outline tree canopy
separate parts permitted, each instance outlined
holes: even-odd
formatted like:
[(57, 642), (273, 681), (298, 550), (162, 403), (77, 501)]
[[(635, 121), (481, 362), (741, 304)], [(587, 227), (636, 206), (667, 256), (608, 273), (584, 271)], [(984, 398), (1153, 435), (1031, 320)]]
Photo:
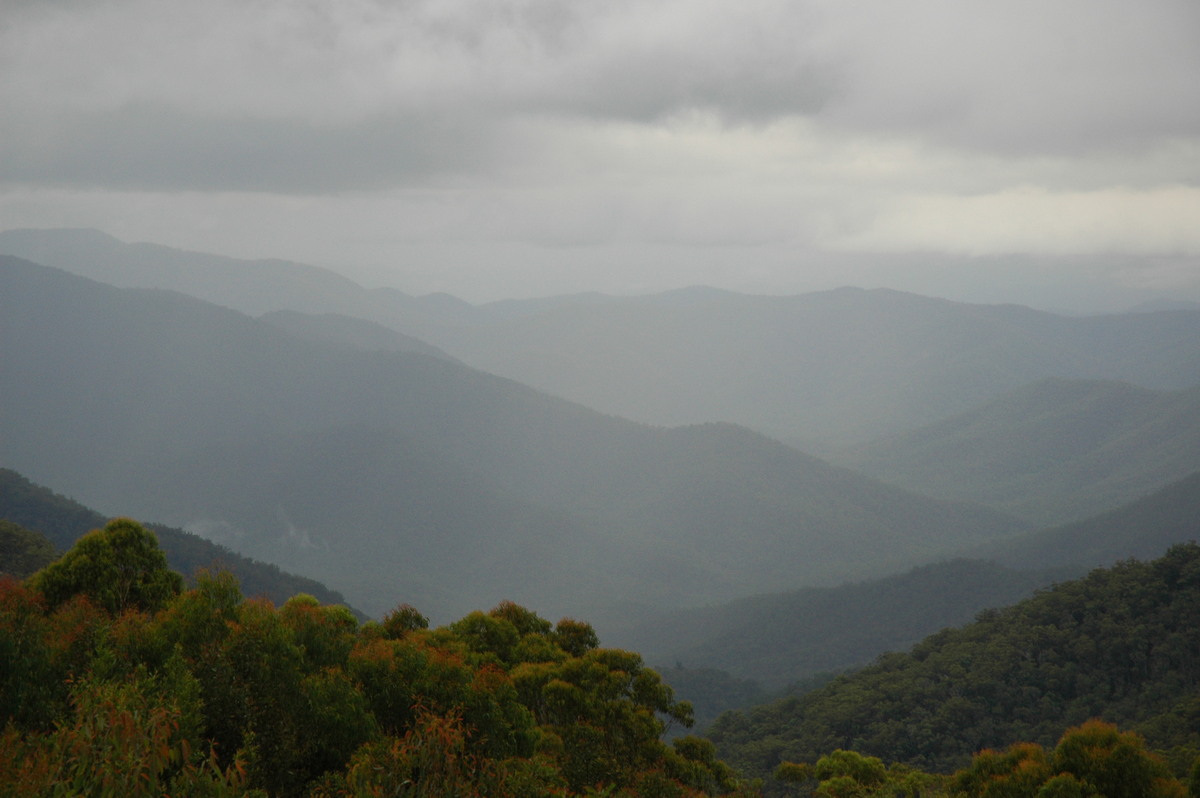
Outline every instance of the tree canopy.
[(689, 725), (692, 712), (636, 653), (601, 647), (592, 626), (569, 618), (554, 624), (509, 601), (434, 630), (416, 609), (403, 605), (380, 622), (361, 624), (349, 610), (300, 594), (278, 607), (266, 600), (244, 600), (232, 575), (201, 573), (194, 588), (183, 591), (181, 578), (167, 569), (150, 531), (124, 518), (86, 535), (68, 553), (24, 583), (0, 580), (0, 794), (271, 796), (589, 796), (689, 798), (753, 794), (716, 756), (713, 744), (693, 736), (662, 742), (667, 724)]
[(117, 613), (129, 608), (150, 611), (159, 609), (182, 590), (183, 580), (179, 574), (170, 570), (154, 534), (132, 519), (119, 518), (111, 521), (104, 527), (86, 534), (61, 558), (33, 576), (31, 585), (53, 606), (58, 606), (75, 595), (84, 594), (109, 612)]

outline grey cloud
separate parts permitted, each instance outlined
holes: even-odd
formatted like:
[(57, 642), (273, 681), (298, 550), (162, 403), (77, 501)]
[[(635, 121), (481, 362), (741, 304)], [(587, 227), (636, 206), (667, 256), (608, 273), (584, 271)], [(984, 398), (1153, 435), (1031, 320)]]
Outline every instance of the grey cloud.
[(904, 137), (938, 147), (1016, 155), (1068, 155), (1100, 148), (1139, 150), (1166, 138), (1197, 138), (1200, 6), (1192, 0), (1065, 0), (1058, 2), (967, 0), (864, 0), (858, 4), (783, 0), (613, 0), (594, 4), (553, 0), (498, 0), (482, 3), (453, 0), (275, 0), (186, 3), (175, 0), (22, 3), (0, 34), (0, 180), (39, 184), (177, 189), (312, 192), (405, 185), (436, 175), (485, 174), (526, 162), (539, 137), (522, 135), (546, 118), (653, 125), (698, 108), (732, 126), (806, 115), (824, 136)]
[(994, 3), (966, 0), (962, 2), (867, 3), (864, 16), (843, 15), (830, 22), (840, 40), (835, 54), (852, 80), (825, 115), (826, 121), (859, 129), (919, 136), (924, 140), (1008, 154), (1077, 153), (1088, 150), (1133, 148), (1200, 133), (1200, 49), (1195, 45), (1200, 26), (1200, 5), (1188, 0), (1148, 0), (1136, 4), (1113, 0)]
[[(534, 148), (537, 142), (511, 134), (507, 121), (550, 116), (650, 124), (698, 107), (736, 123), (816, 111), (830, 97), (837, 78), (804, 52), (805, 14), (779, 0), (749, 0), (740, 7), (700, 0), (579, 4), (550, 0), (507, 0), (486, 4), (447, 1), (323, 3), (288, 0), (247, 5), (177, 6), (133, 0), (100, 0), (61, 14), (33, 8), (0, 37), (11, 54), (0, 65), (0, 101), (11, 110), (0, 123), (0, 180), (37, 184), (205, 190), (318, 191), (398, 185), (433, 175), (485, 171), (508, 149)], [(28, 41), (64, 44), (52, 55)], [(22, 39), (22, 23), (38, 35)]]
[(382, 188), (404, 181), (420, 180), (430, 175), (475, 172), (486, 166), (491, 140), (468, 115), (454, 117), (389, 115), (349, 127), (318, 126), (303, 120), (199, 116), (161, 105), (139, 105), (110, 111), (86, 114), (64, 121), (54, 135), (55, 147), (44, 147), (44, 128), (22, 129), (18, 119), (0, 123), (0, 181), (153, 190), (209, 190), (311, 192)]

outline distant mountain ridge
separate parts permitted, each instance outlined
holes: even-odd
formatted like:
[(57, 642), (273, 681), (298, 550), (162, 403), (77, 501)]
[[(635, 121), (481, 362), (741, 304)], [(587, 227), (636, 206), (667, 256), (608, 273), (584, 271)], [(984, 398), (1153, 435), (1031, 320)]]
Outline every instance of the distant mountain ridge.
[(318, 342), (322, 342), (370, 351), (386, 351), (415, 352), (454, 361), (451, 356), (438, 348), (374, 322), (334, 313), (311, 314), (290, 310), (276, 310), (261, 314), (260, 319), (294, 336)]
[(648, 423), (673, 426), (718, 421), (736, 422), (803, 448), (847, 445), (929, 424), (1046, 377), (1124, 381), (1163, 391), (1200, 385), (1200, 310), (1070, 318), (1010, 305), (972, 305), (886, 290), (842, 289), (788, 297), (748, 296), (710, 289), (689, 289), (646, 297), (616, 297), (590, 294), (474, 306), (446, 296), (413, 297), (391, 289), (367, 290), (325, 270), (277, 261), (238, 261), (148, 245), (127, 245), (93, 231), (15, 231), (0, 233), (0, 250), (120, 285), (173, 288), (253, 315), (283, 309), (319, 314), (334, 313), (369, 320), (434, 345), (470, 365), (611, 414)]
[[(455, 613), (509, 598), (552, 611), (578, 612), (615, 597), (676, 606), (893, 571), (948, 551), (1021, 530), (1022, 524), (994, 511), (928, 499), (860, 477), (731, 424), (657, 429), (607, 416), (443, 359), (410, 352), (380, 352), (314, 343), (228, 309), (166, 291), (118, 289), (10, 257), (0, 257), (0, 379), (8, 398), (0, 407), (10, 464), (105, 511), (242, 531), (239, 549), (328, 581), (373, 615), (406, 600), (428, 613)], [(421, 591), (419, 577), (444, 580), (439, 592)], [(347, 558), (366, 540), (372, 543), (353, 564)]]
[(1123, 559), (1153, 559), (1173, 544), (1200, 541), (1200, 470), (1151, 494), (1083, 520), (1012, 537), (1002, 543), (986, 544), (973, 553), (1016, 568), (1037, 568), (1071, 566), (1088, 568), (1104, 567)]
[(1200, 388), (1160, 392), (1125, 383), (1051, 378), (1026, 386), (967, 412), (906, 433), (884, 438), (839, 454), (836, 460), (874, 477), (933, 496), (988, 504), (1044, 525), (1066, 522), (1129, 502), (1200, 469)]

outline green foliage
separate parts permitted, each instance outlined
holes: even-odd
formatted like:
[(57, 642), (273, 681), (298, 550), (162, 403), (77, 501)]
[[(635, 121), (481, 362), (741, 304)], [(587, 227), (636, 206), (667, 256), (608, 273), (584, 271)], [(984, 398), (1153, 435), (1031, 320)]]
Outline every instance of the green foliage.
[(51, 606), (58, 606), (77, 594), (86, 595), (110, 613), (118, 613), (127, 609), (158, 610), (182, 590), (183, 581), (179, 574), (171, 571), (153, 533), (131, 519), (115, 519), (99, 530), (94, 530), (80, 538), (64, 556), (31, 577), (31, 586), (44, 596)]
[(766, 777), (783, 761), (813, 762), (829, 751), (841, 748), (942, 773), (964, 766), (974, 752), (1023, 740), (1047, 746), (1067, 729), (1098, 716), (1145, 734), (1154, 748), (1194, 747), (1200, 734), (1194, 722), (1200, 682), (1200, 545), (1177, 545), (1159, 560), (1146, 563), (1131, 561), (1049, 589), (1008, 609), (981, 613), (975, 624), (934, 634), (905, 654), (887, 654), (860, 671), (837, 679), (818, 690), (748, 711), (723, 715), (709, 731), (723, 757), (746, 772)]
[(247, 795), (245, 774), (240, 761), (222, 770), (213, 754), (199, 740), (184, 733), (187, 709), (181, 706), (179, 695), (158, 691), (152, 681), (107, 682), (89, 679), (76, 684), (72, 692), (73, 711), (49, 733), (22, 735), (12, 726), (5, 731), (0, 749), (0, 784), (7, 794), (22, 796), (97, 796), (182, 795), (219, 798)]
[(1132, 732), (1120, 732), (1114, 725), (1093, 720), (1068, 730), (1050, 754), (1034, 743), (1015, 744), (1002, 753), (988, 749), (976, 755), (970, 767), (954, 775), (949, 784), (950, 795), (956, 798), (1133, 798), (1184, 798), (1184, 786), (1173, 777), (1164, 761), (1146, 750), (1140, 737)]
[(410, 632), (429, 628), (429, 620), (414, 608), (407, 604), (403, 604), (385, 616), (382, 626), (386, 635), (394, 639), (401, 638)]
[[(687, 723), (691, 712), (635, 653), (599, 648), (592, 627), (574, 620), (553, 624), (510, 602), (431, 631), (419, 612), (403, 607), (379, 624), (360, 625), (346, 607), (323, 605), (310, 595), (296, 595), (279, 608), (264, 599), (244, 600), (230, 574), (200, 574), (192, 590), (155, 593), (163, 569), (151, 534), (131, 522), (115, 522), (82, 542), (26, 585), (0, 580), (0, 795), (355, 796), (486, 796), (498, 798), (599, 795), (633, 798), (697, 798), (709, 795), (749, 795), (709, 741), (686, 737), (669, 748), (661, 739), (666, 719)], [(100, 578), (116, 560), (135, 565), (110, 592)]]

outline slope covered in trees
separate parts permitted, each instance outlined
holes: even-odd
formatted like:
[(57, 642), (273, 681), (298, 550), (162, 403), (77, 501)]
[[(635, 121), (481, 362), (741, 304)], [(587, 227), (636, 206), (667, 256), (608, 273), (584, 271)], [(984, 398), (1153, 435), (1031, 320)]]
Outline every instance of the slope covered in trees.
[(1038, 588), (1131, 558), (1154, 559), (1175, 544), (1200, 540), (1200, 474), (1195, 474), (1149, 496), (1084, 521), (1009, 537), (972, 553), (980, 559), (960, 559), (921, 566), (901, 574), (828, 588), (815, 588), (749, 597), (725, 604), (660, 613), (648, 607), (638, 613), (639, 622), (614, 627), (613, 640), (643, 652), (652, 663), (678, 663), (696, 669), (722, 669), (737, 677), (757, 679), (773, 689), (811, 676), (817, 671), (836, 671), (868, 662), (883, 651), (902, 650), (941, 628), (967, 623), (980, 610), (1010, 605)]
[(505, 597), (568, 614), (619, 597), (680, 606), (816, 582), (826, 584), (910, 566), (946, 551), (1015, 532), (1023, 526), (994, 510), (938, 502), (839, 469), (742, 428), (720, 424), (659, 430), (590, 411), (509, 381), (417, 352), (369, 352), (299, 339), (254, 318), (174, 293), (117, 289), (12, 258), (0, 258), (0, 333), (9, 349), (0, 364), (0, 382), (13, 388), (0, 408), (10, 466), (102, 509), (225, 534), (224, 540), (256, 557), (327, 580), (363, 610), (377, 615), (397, 600), (398, 594), (418, 588), (417, 575), (437, 575), (444, 593), (405, 593), (441, 620)]
[(186, 592), (178, 574), (171, 572), (151, 533), (126, 518), (86, 534), (68, 553), (23, 584), (0, 580), (0, 791), (7, 795), (370, 796), (591, 796), (680, 798), (746, 794), (707, 741), (686, 736), (667, 746), (659, 739), (667, 723), (689, 723), (690, 711), (633, 652), (602, 648), (590, 625), (566, 618), (554, 624), (511, 602), (432, 631), (418, 611), (403, 605), (380, 622), (360, 626), (348, 611), (299, 594), (278, 608), (266, 600), (245, 601), (229, 574), (208, 575)]
[(1119, 382), (1049, 379), (1022, 388), (968, 412), (910, 432), (892, 436), (838, 455), (838, 461), (870, 475), (933, 496), (978, 502), (1001, 508), (1044, 526), (1076, 520), (1131, 501), (1200, 470), (1200, 388), (1175, 391), (1156, 391)]
[(43, 535), (35, 531), (27, 529), (5, 518), (0, 513), (0, 576), (7, 575), (16, 578), (23, 578), (40, 569), (56, 559), (58, 552), (54, 545)]
[(810, 693), (718, 719), (709, 732), (722, 756), (750, 773), (769, 774), (783, 761), (810, 762), (835, 749), (853, 749), (862, 754), (943, 772), (966, 766), (972, 753), (985, 748), (1002, 748), (1019, 740), (1049, 746), (1068, 728), (1096, 717), (1142, 733), (1153, 749), (1176, 749), (1190, 762), (1200, 745), (1200, 548), (1194, 543), (1175, 546), (1164, 557), (1150, 562), (1128, 561), (1055, 586), (1007, 609), (984, 611), (973, 624), (931, 635), (907, 653), (884, 654), (873, 664)]
[(641, 652), (653, 663), (681, 663), (689, 667), (721, 669), (736, 677), (754, 679), (773, 691), (823, 672), (839, 671), (867, 663), (884, 651), (903, 650), (944, 627), (966, 624), (984, 609), (1009, 605), (1069, 574), (1063, 571), (1022, 571), (979, 560), (961, 559), (921, 566), (902, 574), (829, 588), (814, 588), (752, 597), (716, 606), (684, 609), (651, 619), (615, 637), (624, 645)]
[[(172, 569), (190, 577), (200, 569), (227, 570), (236, 577), (247, 595), (265, 597), (280, 603), (298, 592), (313, 595), (325, 603), (340, 604), (345, 602), (341, 594), (312, 579), (282, 571), (275, 565), (253, 560), (188, 532), (159, 525), (151, 525)], [(43, 486), (37, 485), (11, 469), (0, 468), (0, 518), (35, 531), (50, 544), (50, 552), (39, 557), (53, 559), (56, 549), (65, 551), (89, 530), (103, 526), (106, 520), (102, 515)]]

